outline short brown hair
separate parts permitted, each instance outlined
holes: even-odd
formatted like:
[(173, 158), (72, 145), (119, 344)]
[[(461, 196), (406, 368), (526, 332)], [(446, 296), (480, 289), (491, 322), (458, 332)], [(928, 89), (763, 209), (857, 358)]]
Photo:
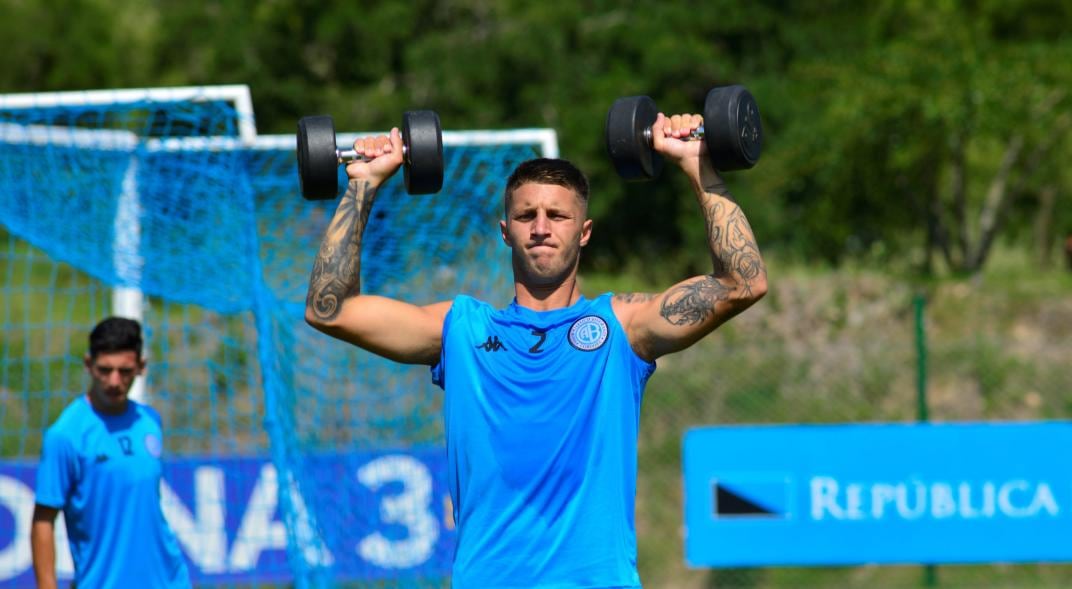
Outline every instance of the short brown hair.
[(525, 184), (531, 183), (561, 186), (570, 189), (579, 197), (583, 204), (587, 207), (589, 192), (589, 184), (587, 178), (576, 166), (565, 159), (537, 158), (525, 161), (518, 165), (508, 179), (505, 190), (504, 199), (504, 207), (508, 209), (511, 196), (516, 189)]

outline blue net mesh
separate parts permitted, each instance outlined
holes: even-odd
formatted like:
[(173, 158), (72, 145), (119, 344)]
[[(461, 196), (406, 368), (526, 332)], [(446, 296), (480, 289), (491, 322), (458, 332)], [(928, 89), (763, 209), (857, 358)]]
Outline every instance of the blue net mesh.
[[(133, 102), (86, 106), (0, 107), (0, 284), (4, 327), (0, 351), (0, 483), (0, 528), (0, 583), (30, 586), (25, 489), (30, 487), (44, 429), (87, 387), (81, 361), (90, 327), (112, 312), (115, 287), (141, 292), (149, 368), (145, 378), (146, 400), (163, 415), (166, 454), (163, 508), (184, 549), (196, 584), (331, 586), (438, 586), (445, 583), (453, 548), (452, 523), (442, 473), (441, 391), (431, 384), (427, 368), (393, 364), (313, 331), (303, 320), (305, 292), (314, 254), (337, 203), (301, 200), (293, 142), (239, 142), (241, 117), (232, 103), (222, 100), (159, 101), (147, 98)], [(461, 291), (504, 305), (511, 295), (508, 255), (497, 237), (503, 183), (516, 164), (537, 154), (538, 146), (524, 143), (476, 146), (447, 145), (444, 191), (432, 196), (407, 196), (399, 173), (380, 192), (364, 239), (363, 290), (420, 304), (449, 299)], [(197, 141), (206, 136), (234, 139), (229, 142)], [(2, 495), (20, 480), (23, 490)]]

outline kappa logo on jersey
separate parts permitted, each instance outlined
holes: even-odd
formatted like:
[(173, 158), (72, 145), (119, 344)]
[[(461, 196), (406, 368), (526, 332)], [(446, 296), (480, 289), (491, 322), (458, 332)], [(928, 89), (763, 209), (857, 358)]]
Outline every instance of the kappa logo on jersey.
[(486, 342), (476, 345), (476, 348), (485, 350), (487, 352), (493, 352), (503, 350), (508, 351), (506, 347), (502, 343), (497, 336), (489, 336)]
[(579, 319), (572, 324), (569, 330), (568, 339), (571, 345), (580, 351), (592, 351), (601, 347), (607, 340), (609, 333), (609, 329), (605, 320), (598, 316), (590, 315)]

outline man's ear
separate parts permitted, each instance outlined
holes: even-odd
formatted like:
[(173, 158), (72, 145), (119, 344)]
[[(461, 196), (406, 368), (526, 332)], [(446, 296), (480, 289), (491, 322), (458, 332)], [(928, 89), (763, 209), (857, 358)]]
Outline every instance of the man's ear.
[(580, 240), (580, 244), (583, 248), (588, 243), (591, 237), (593, 225), (593, 221), (591, 219), (587, 219), (582, 223), (582, 228)]
[(511, 246), (509, 235), (507, 231), (507, 225), (505, 220), (501, 220), (499, 221), (501, 236), (503, 241), (506, 246)]

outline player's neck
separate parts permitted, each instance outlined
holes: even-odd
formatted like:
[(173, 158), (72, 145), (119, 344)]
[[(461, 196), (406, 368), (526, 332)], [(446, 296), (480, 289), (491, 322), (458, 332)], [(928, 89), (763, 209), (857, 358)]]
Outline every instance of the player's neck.
[(111, 404), (107, 404), (95, 400), (92, 394), (87, 392), (85, 395), (86, 400), (97, 413), (109, 415), (121, 415), (125, 413), (129, 407), (130, 403), (130, 399), (123, 399), (121, 403)]
[(571, 274), (566, 280), (555, 285), (526, 285), (520, 282), (515, 282), (515, 294), (518, 305), (536, 311), (545, 311), (568, 307), (577, 302), (581, 295), (577, 281), (576, 274)]

